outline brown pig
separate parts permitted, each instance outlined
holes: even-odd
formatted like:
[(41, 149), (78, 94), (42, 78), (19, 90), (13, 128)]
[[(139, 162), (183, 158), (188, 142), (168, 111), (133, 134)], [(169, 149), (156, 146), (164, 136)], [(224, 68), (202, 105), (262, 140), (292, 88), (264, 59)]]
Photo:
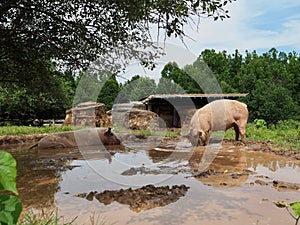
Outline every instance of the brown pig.
[(210, 137), (212, 131), (225, 131), (230, 128), (234, 127), (236, 136), (234, 137), (237, 141), (239, 138), (239, 134), (241, 134), (243, 140), (245, 137), (246, 132), (245, 129), (248, 118), (248, 112), (247, 105), (238, 101), (234, 100), (225, 100), (216, 100), (212, 102), (197, 110), (193, 116), (190, 123), (190, 132), (188, 136), (189, 139), (193, 145), (208, 145)]
[(121, 143), (120, 141), (111, 130), (111, 128), (90, 128), (92, 129), (87, 129), (51, 134), (43, 138), (36, 144), (30, 147), (32, 148), (36, 146), (40, 149), (59, 148), (71, 148), (84, 146), (88, 146), (111, 145), (120, 145)]

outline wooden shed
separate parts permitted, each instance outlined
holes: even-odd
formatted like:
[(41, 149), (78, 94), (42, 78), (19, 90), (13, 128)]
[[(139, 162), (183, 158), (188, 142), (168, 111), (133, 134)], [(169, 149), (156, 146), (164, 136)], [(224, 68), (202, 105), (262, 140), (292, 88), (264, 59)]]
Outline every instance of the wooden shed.
[(177, 128), (181, 128), (185, 124), (189, 123), (191, 117), (197, 109), (202, 107), (212, 101), (219, 99), (228, 99), (235, 100), (247, 96), (247, 94), (162, 94), (160, 95), (152, 95), (142, 101), (145, 105), (147, 110), (157, 113), (166, 123), (166, 127), (170, 128), (172, 127)]

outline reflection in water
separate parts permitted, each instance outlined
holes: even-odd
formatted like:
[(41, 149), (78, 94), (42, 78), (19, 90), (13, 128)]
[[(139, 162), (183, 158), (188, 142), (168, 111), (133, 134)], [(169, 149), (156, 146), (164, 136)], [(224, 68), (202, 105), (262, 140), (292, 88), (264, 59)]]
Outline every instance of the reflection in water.
[(253, 152), (249, 151), (251, 152), (246, 152), (247, 156), (246, 158), (247, 160), (247, 166), (253, 168), (254, 170), (258, 170), (256, 169), (261, 166), (264, 167), (273, 172), (276, 172), (278, 169), (287, 167), (288, 166), (296, 167), (296, 165), (297, 164), (293, 163), (285, 158), (278, 156), (274, 154), (268, 154), (261, 152)]
[(35, 209), (43, 208), (52, 207), (54, 203), (54, 196), (56, 192), (60, 190), (59, 186), (61, 174), (61, 171), (64, 171), (68, 168), (63, 168), (63, 165), (67, 165), (69, 161), (61, 159), (60, 160), (44, 159), (39, 158), (37, 152), (29, 151), (21, 151), (17, 152), (12, 152), (13, 156), (17, 159), (17, 188), (19, 192), (19, 197), (22, 201), (23, 207), (24, 209), (29, 208), (37, 208)]
[(202, 170), (200, 165), (204, 151), (204, 147), (199, 147), (195, 149), (195, 150), (189, 161), (189, 166), (191, 167), (193, 176), (198, 180), (204, 184), (211, 186), (218, 187), (234, 187), (242, 185), (246, 182), (251, 171), (247, 170), (247, 168), (245, 152), (238, 149), (233, 149), (229, 151), (225, 151), (223, 150), (219, 151), (213, 161), (207, 166), (206, 170)]
[(158, 207), (162, 207), (175, 202), (180, 198), (184, 196), (189, 188), (184, 185), (174, 185), (170, 188), (169, 186), (156, 187), (153, 185), (148, 185), (134, 190), (130, 188), (129, 189), (111, 190), (106, 190), (100, 193), (95, 192), (91, 192), (85, 196), (85, 195), (80, 194), (77, 196), (84, 197), (91, 202), (94, 198), (105, 205), (108, 205), (115, 201), (121, 204), (129, 205), (130, 209), (135, 212), (140, 212), (144, 210), (152, 209)]
[[(205, 224), (224, 224), (239, 225), (243, 222), (250, 224), (275, 224), (283, 224), (289, 217), (284, 214), (277, 214), (277, 209), (273, 208), (272, 201), (281, 200), (291, 201), (300, 198), (299, 189), (300, 180), (299, 169), (297, 163), (275, 155), (249, 151), (243, 146), (238, 147), (225, 145), (208, 168), (204, 171), (199, 171), (199, 164), (203, 155), (203, 148), (199, 147), (190, 152), (178, 152), (151, 150), (118, 150), (85, 149), (80, 152), (75, 149), (64, 149), (60, 151), (11, 151), (16, 159), (18, 168), (17, 185), (24, 208), (32, 207), (38, 209), (57, 206), (62, 215), (72, 218), (78, 216), (89, 217), (94, 212), (105, 215), (113, 223), (116, 213), (121, 220), (120, 224), (179, 224), (196, 224), (201, 221)], [(96, 167), (102, 170), (110, 171), (113, 176), (130, 182), (142, 179), (148, 183), (136, 189), (129, 185), (128, 186), (112, 182), (94, 171)], [(78, 193), (90, 193), (84, 196), (89, 200), (73, 197)], [(291, 188), (281, 192), (283, 185), (290, 185)], [(162, 183), (154, 185), (146, 185), (155, 183), (160, 179)], [(98, 193), (90, 192), (97, 189)], [(262, 198), (269, 200), (261, 202)], [(276, 189), (275, 185), (280, 188)], [(165, 177), (169, 179), (161, 179)], [(113, 204), (117, 202), (121, 204)]]

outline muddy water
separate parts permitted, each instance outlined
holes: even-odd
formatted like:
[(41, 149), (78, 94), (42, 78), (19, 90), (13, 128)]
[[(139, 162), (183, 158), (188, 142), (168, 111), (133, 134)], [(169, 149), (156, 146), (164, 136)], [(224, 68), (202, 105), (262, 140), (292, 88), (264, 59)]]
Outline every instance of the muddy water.
[[(275, 155), (251, 151), (251, 147), (238, 147), (228, 144), (210, 149), (200, 148), (195, 149), (183, 148), (174, 150), (170, 147), (149, 150), (145, 145), (135, 146), (119, 151), (117, 146), (107, 150), (102, 150), (95, 148), (58, 150), (38, 151), (11, 151), (18, 161), (18, 189), (25, 208), (58, 208), (59, 215), (63, 216), (65, 223), (78, 216), (76, 220), (77, 224), (90, 224), (90, 215), (99, 223), (104, 222), (108, 224), (201, 224), (210, 225), (270, 224), (274, 225), (293, 224), (293, 220), (286, 211), (275, 207), (272, 201), (283, 200), (288, 202), (300, 200), (300, 169), (297, 163)], [(208, 155), (208, 151), (215, 151), (216, 155)], [(204, 159), (210, 163), (203, 164)]]

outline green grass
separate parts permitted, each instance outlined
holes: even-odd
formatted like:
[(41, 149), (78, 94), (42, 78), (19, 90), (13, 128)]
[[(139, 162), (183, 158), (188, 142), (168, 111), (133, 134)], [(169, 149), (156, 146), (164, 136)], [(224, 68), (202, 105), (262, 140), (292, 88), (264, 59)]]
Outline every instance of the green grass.
[[(22, 217), (18, 222), (17, 225), (73, 225), (77, 224), (76, 221), (78, 217), (73, 218), (71, 221), (66, 222), (63, 217), (58, 215), (58, 210), (56, 209), (42, 209), (34, 212), (33, 210), (27, 210)], [(102, 215), (97, 215), (94, 213), (89, 217), (89, 221), (86, 225), (105, 225), (108, 223), (100, 216)]]
[(148, 129), (138, 130), (129, 130), (121, 126), (113, 126), (113, 132), (123, 134), (121, 133), (125, 134), (129, 133), (138, 137), (142, 137), (157, 136), (170, 137), (170, 138), (174, 137), (178, 137), (180, 136), (180, 132), (172, 131), (152, 131)]
[(130, 132), (132, 133), (132, 134), (136, 136), (148, 137), (149, 136), (160, 136), (172, 138), (173, 137), (178, 137), (181, 135), (177, 132), (171, 131), (158, 131), (142, 130), (135, 130)]
[[(246, 129), (246, 139), (248, 140), (261, 141), (270, 141), (286, 150), (299, 150), (300, 152), (300, 122), (296, 122), (296, 121), (291, 122), (287, 121), (288, 122), (283, 122), (279, 123), (275, 126), (273, 125), (268, 128), (266, 127), (258, 128), (252, 123), (248, 123)], [(225, 138), (233, 139), (235, 138), (235, 134), (233, 129), (229, 129), (225, 134)]]
[(69, 222), (64, 222), (62, 217), (59, 217), (58, 214), (57, 210), (46, 210), (42, 209), (41, 211), (37, 213), (32, 211), (28, 212), (25, 212), (23, 218), (18, 221), (17, 225), (71, 225), (75, 223), (76, 218)]
[(37, 134), (41, 134), (58, 132), (69, 131), (73, 130), (74, 129), (70, 126), (66, 126), (52, 127), (51, 126), (47, 127), (41, 127), (23, 126), (0, 126), (0, 136), (9, 135), (18, 135)]

